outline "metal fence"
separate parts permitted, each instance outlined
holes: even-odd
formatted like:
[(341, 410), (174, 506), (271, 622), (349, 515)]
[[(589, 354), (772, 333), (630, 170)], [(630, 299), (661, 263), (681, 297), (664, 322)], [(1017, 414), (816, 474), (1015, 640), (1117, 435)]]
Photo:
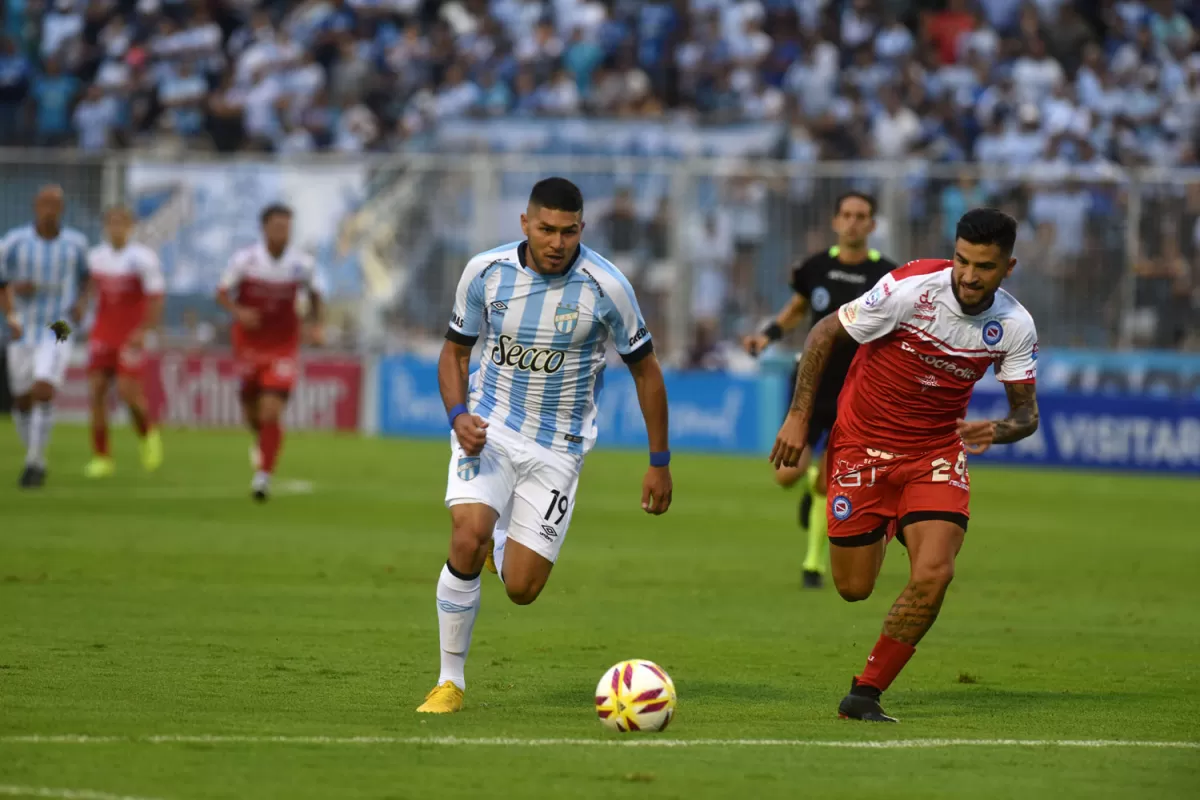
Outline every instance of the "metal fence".
[(830, 223), (836, 196), (850, 188), (871, 192), (879, 199), (878, 227), (871, 243), (896, 261), (950, 255), (956, 218), (970, 207), (994, 204), (1021, 220), (1017, 268), (1006, 286), (1032, 311), (1045, 346), (1198, 349), (1200, 297), (1200, 174), (1033, 168), (1023, 171), (910, 163), (828, 163), (805, 165), (778, 162), (492, 156), (400, 156), (302, 161), (191, 159), (185, 163), (127, 154), (94, 160), (65, 160), (60, 152), (0, 152), (0, 173), (6, 190), (0, 200), (0, 228), (26, 223), (34, 191), (44, 181), (62, 183), (68, 198), (67, 221), (96, 237), (104, 205), (123, 199), (132, 202), (157, 247), (180, 256), (167, 267), (208, 273), (175, 281), (171, 305), (197, 318), (216, 313), (207, 303), (211, 283), (229, 253), (253, 234), (254, 207), (268, 198), (297, 203), (308, 244), (333, 280), (342, 330), (361, 347), (392, 350), (435, 346), (444, 330), (446, 315), (462, 268), (471, 254), (520, 237), (519, 217), (532, 184), (543, 175), (560, 174), (580, 184), (587, 202), (585, 241), (614, 261), (633, 282), (663, 352), (677, 363), (700, 363), (723, 342), (756, 328), (787, 300), (790, 263), (831, 243)]

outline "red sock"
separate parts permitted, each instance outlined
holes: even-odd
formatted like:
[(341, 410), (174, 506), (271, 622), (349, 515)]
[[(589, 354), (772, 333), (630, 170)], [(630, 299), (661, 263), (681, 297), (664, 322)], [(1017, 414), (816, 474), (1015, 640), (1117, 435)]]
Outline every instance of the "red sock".
[(282, 444), (282, 430), (279, 422), (263, 423), (260, 428), (258, 444), (261, 456), (261, 469), (268, 474), (272, 473)]
[(887, 690), (915, 652), (915, 646), (881, 635), (868, 658), (866, 666), (861, 675), (855, 677), (857, 682), (878, 688), (881, 692)]
[(108, 433), (107, 426), (93, 426), (91, 433), (94, 453), (98, 456), (108, 456), (109, 452)]

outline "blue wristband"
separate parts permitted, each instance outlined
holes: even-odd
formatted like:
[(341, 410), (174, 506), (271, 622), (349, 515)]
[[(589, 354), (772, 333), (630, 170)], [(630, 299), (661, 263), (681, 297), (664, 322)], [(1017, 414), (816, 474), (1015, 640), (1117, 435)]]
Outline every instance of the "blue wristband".
[(448, 412), (448, 420), (451, 428), (453, 428), (454, 422), (458, 415), (469, 413), (468, 409), (465, 404), (460, 403), (451, 408)]
[(670, 461), (670, 450), (658, 452), (650, 452), (650, 466), (655, 467), (665, 467), (669, 465)]

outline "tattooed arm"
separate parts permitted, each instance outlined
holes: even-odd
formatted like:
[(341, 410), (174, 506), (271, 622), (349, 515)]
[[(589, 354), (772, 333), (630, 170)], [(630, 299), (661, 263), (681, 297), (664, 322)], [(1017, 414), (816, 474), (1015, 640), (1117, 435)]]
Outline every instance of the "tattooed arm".
[(1010, 409), (1008, 414), (1003, 420), (970, 422), (960, 421), (958, 425), (958, 432), (970, 454), (982, 454), (993, 444), (1009, 444), (1030, 436), (1037, 430), (1039, 423), (1039, 415), (1036, 397), (1035, 383), (1004, 383)]
[(837, 315), (832, 313), (816, 324), (809, 333), (799, 367), (791, 407), (769, 458), (777, 466), (795, 466), (806, 444), (809, 422), (811, 418), (814, 397), (836, 345), (840, 340), (853, 341)]
[(1018, 441), (1031, 435), (1037, 430), (1039, 423), (1039, 415), (1036, 397), (1035, 384), (1029, 383), (1006, 383), (1005, 388), (1010, 408), (1008, 416), (1002, 420), (994, 422), (994, 433), (993, 444), (1006, 444)]

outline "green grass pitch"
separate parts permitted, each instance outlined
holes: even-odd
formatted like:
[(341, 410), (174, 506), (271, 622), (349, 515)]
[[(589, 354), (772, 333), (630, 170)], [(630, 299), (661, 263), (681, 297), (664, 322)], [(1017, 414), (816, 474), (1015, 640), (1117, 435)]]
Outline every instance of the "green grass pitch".
[[(1194, 480), (973, 468), (974, 520), (941, 618), (893, 689), (885, 706), (902, 724), (884, 727), (838, 721), (834, 710), (873, 642), (907, 571), (903, 548), (892, 547), (875, 596), (859, 605), (798, 589), (803, 542), (794, 521), (797, 497), (774, 487), (765, 460), (676, 455), (676, 503), (665, 518), (649, 518), (638, 508), (644, 454), (596, 452), (585, 466), (574, 522), (552, 580), (536, 605), (518, 609), (487, 572), (464, 713), (435, 719), (413, 713), (438, 672), (434, 585), (448, 545), (443, 504), (446, 443), (292, 435), (285, 445), (280, 482), (300, 481), (261, 508), (248, 499), (247, 437), (234, 433), (166, 432), (167, 465), (155, 476), (140, 475), (130, 434), (114, 434), (119, 475), (103, 485), (78, 478), (86, 453), (86, 432), (69, 426), (55, 431), (49, 486), (41, 495), (18, 494), (15, 436), (1, 425), (4, 477), (0, 492), (0, 796), (110, 798), (689, 798), (712, 797), (1062, 798), (1195, 797), (1200, 748), (1139, 746), (1138, 742), (1200, 742), (1200, 488)], [(679, 711), (668, 733), (623, 739), (602, 730), (590, 706), (595, 683), (610, 664), (632, 656), (653, 659), (669, 670), (679, 688)], [(1105, 746), (1017, 744), (1014, 740), (1104, 742)], [(919, 748), (915, 740), (973, 740)], [(111, 737), (82, 741), (43, 738), (69, 735)], [(622, 746), (663, 740), (692, 746)]]

